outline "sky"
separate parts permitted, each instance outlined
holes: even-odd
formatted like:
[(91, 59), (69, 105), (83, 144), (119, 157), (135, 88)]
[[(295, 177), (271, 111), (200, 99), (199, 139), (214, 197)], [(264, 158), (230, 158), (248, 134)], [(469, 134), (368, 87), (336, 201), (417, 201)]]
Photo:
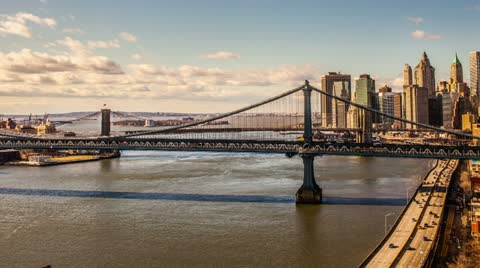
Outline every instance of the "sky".
[(159, 112), (226, 112), (270, 97), (301, 85), (306, 78), (314, 85), (319, 85), (321, 75), (333, 70), (351, 74), (353, 79), (364, 73), (369, 74), (375, 79), (377, 88), (386, 84), (401, 91), (403, 66), (407, 63), (413, 67), (419, 62), (422, 52), (426, 51), (436, 71), (436, 82), (448, 79), (452, 60), (456, 52), (463, 65), (464, 75), (468, 83), (468, 52), (480, 49), (480, 0), (422, 0), (384, 1), (370, 0), (359, 1), (287, 0), (179, 0), (174, 1), (152, 0), (127, 1), (123, 0), (0, 0), (0, 114), (90, 111), (98, 110), (105, 104), (113, 110)]

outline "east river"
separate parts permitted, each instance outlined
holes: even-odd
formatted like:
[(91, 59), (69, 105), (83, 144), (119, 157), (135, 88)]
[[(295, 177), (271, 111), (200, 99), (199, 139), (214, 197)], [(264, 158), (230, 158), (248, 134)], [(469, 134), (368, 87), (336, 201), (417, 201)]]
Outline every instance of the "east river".
[[(0, 267), (39, 267), (49, 264), (53, 267), (356, 267), (384, 236), (385, 214), (394, 212), (398, 215), (405, 205), (408, 188), (411, 195), (431, 164), (429, 160), (327, 156), (316, 158), (315, 170), (318, 183), (323, 189), (326, 204), (295, 206), (294, 195), (301, 184), (303, 171), (301, 159), (274, 155), (208, 153), (135, 152), (124, 152), (121, 158), (86, 163), (47, 167), (0, 167)], [(387, 217), (388, 225), (393, 224), (396, 216)]]

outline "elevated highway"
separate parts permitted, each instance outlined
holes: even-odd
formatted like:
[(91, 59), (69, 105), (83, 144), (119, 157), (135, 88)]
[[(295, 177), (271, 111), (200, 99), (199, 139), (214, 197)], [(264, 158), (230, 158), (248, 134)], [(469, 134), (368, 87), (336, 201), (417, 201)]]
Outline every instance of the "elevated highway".
[(433, 255), (438, 237), (446, 199), (451, 178), (458, 164), (459, 160), (438, 160), (434, 169), (431, 170), (407, 206), (402, 213), (393, 227), (385, 238), (359, 267), (424, 267), (428, 260)]

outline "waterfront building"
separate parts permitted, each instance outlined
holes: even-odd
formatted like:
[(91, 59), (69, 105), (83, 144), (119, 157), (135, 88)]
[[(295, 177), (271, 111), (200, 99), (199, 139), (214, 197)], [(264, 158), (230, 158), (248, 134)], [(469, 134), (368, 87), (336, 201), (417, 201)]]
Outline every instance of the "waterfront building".
[(40, 124), (37, 128), (37, 135), (41, 135), (52, 134), (56, 132), (56, 130), (55, 125), (51, 124), (50, 121), (47, 120), (47, 122)]
[(15, 130), (19, 133), (31, 134), (35, 134), (36, 133), (36, 129), (34, 127), (27, 125), (17, 125), (15, 128)]
[[(344, 82), (347, 92), (347, 99), (351, 101), (351, 75), (334, 72), (330, 72), (327, 74), (322, 76), (321, 79), (322, 90), (330, 94), (333, 94), (334, 88), (334, 82)], [(333, 125), (333, 119), (336, 115), (333, 115), (334, 110), (333, 105), (333, 100), (330, 98), (323, 95), (321, 97), (321, 113), (322, 117), (321, 119), (321, 123), (323, 127), (328, 127)]]
[(434, 96), (435, 94), (435, 68), (431, 66), (429, 59), (426, 53), (424, 51), (421, 59), (419, 63), (415, 68), (414, 73), (414, 84), (418, 85), (419, 88), (424, 88), (427, 90), (428, 96)]
[(10, 130), (16, 129), (17, 124), (10, 118), (7, 119), (6, 128), (8, 129), (12, 129)]
[(469, 57), (470, 65), (469, 67), (470, 81), (471, 92), (473, 95), (480, 96), (480, 51), (473, 51), (469, 53)]

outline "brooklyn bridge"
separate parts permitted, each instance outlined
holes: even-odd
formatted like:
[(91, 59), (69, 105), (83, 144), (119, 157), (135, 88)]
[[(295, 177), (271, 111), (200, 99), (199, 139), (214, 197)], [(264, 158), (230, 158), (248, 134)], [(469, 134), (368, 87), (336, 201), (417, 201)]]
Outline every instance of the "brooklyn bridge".
[[(305, 84), (284, 93), (241, 109), (200, 120), (194, 120), (181, 125), (165, 126), (144, 131), (117, 133), (110, 133), (110, 110), (104, 109), (94, 115), (102, 115), (101, 134), (94, 136), (80, 134), (74, 137), (67, 137), (55, 135), (38, 136), (4, 131), (0, 132), (0, 149), (105, 150), (150, 150), (173, 151), (192, 151), (283, 154), (291, 157), (298, 155), (303, 159), (304, 169), (304, 177), (303, 184), (296, 194), (297, 203), (321, 203), (322, 191), (316, 182), (313, 165), (315, 157), (325, 155), (346, 155), (384, 157), (438, 158), (447, 159), (472, 159), (480, 157), (480, 147), (471, 145), (478, 137), (470, 134), (419, 123), (400, 118), (328, 93), (311, 85), (305, 80)], [(374, 140), (375, 133), (389, 131), (381, 128), (373, 128), (366, 118), (379, 117), (393, 121), (399, 122), (408, 127), (409, 131), (430, 133), (434, 137), (446, 136), (444, 139), (432, 139), (432, 142), (403, 142), (378, 139)], [(347, 129), (334, 126), (324, 127), (319, 122), (326, 116), (322, 111), (321, 102), (325, 100), (343, 104), (342, 107), (355, 107), (360, 116), (357, 117), (359, 128)], [(321, 134), (326, 131), (349, 131), (351, 138), (340, 141), (325, 139)]]

